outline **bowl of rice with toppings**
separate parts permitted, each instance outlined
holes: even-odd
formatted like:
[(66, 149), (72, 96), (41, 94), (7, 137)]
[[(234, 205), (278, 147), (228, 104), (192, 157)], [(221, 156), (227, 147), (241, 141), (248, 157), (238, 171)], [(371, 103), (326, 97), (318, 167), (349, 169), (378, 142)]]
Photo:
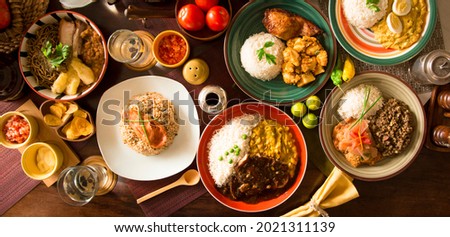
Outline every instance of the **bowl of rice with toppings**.
[(412, 88), (404, 81), (390, 74), (377, 72), (364, 72), (358, 74), (349, 82), (342, 85), (342, 90), (335, 88), (327, 97), (323, 105), (320, 116), (319, 133), (320, 142), (326, 155), (331, 163), (354, 178), (365, 181), (376, 181), (389, 179), (403, 172), (411, 165), (422, 149), (426, 136), (426, 118), (424, 109), (419, 98)]
[(245, 41), (243, 45), (242, 45), (240, 53), (242, 66), (252, 77), (265, 81), (272, 80), (280, 74), (283, 61), (283, 52), (285, 45), (280, 39), (268, 33), (261, 32), (250, 36)]
[[(326, 15), (312, 4), (307, 1), (299, 0), (284, 0), (282, 1), (250, 1), (235, 14), (226, 33), (224, 41), (224, 51), (225, 63), (229, 74), (237, 86), (246, 94), (257, 101), (259, 101), (277, 106), (290, 106), (295, 103), (306, 100), (310, 96), (317, 93), (328, 81), (335, 63), (337, 56), (337, 47), (336, 40)], [(263, 23), (266, 11), (271, 9), (288, 11), (288, 17), (295, 17), (299, 16), (309, 21), (321, 30), (321, 33), (314, 36), (318, 41), (327, 54), (327, 64), (324, 68), (325, 71), (313, 77), (309, 76), (302, 78), (296, 78), (297, 82), (307, 81), (303, 79), (310, 79), (308, 84), (304, 86), (298, 87), (290, 79), (289, 84), (284, 81), (283, 72), (279, 67), (290, 65), (285, 63), (284, 56), (281, 52), (282, 45), (278, 41), (271, 37), (263, 38), (269, 31)], [(252, 36), (258, 37), (258, 45), (243, 48), (244, 43)], [(277, 64), (268, 64), (266, 57), (267, 53), (273, 55)], [(272, 27), (275, 29), (279, 29), (285, 32), (295, 32), (291, 27)], [(260, 63), (266, 63), (265, 67), (272, 68), (268, 70), (262, 70)], [(281, 40), (285, 47), (282, 52), (286, 52), (287, 42)], [(266, 43), (269, 39), (274, 41), (273, 45), (270, 43), (264, 47)], [(251, 74), (258, 75), (264, 79), (259, 79)], [(247, 50), (252, 51), (250, 55), (245, 53)], [(251, 58), (252, 62), (246, 62), (249, 58)], [(275, 52), (275, 46), (280, 47)], [(243, 66), (244, 63), (252, 66)], [(279, 57), (282, 62), (277, 62)], [(277, 52), (281, 53), (277, 58)], [(308, 68), (313, 68), (313, 64)], [(277, 74), (275, 78), (272, 77)], [(291, 54), (295, 57), (294, 53)]]
[(232, 209), (245, 212), (255, 212), (264, 211), (278, 206), (290, 197), (300, 185), (306, 170), (307, 160), (307, 150), (303, 135), (295, 122), (284, 112), (273, 106), (260, 103), (242, 103), (226, 109), (212, 120), (205, 129), (200, 140), (197, 155), (197, 164), (203, 184), (214, 198), (224, 205)]
[(155, 92), (146, 92), (148, 93), (139, 94), (132, 96), (129, 101), (125, 106), (122, 115), (122, 119), (120, 123), (120, 131), (123, 143), (127, 145), (134, 150), (146, 156), (158, 155), (169, 147), (173, 142), (179, 130), (179, 125), (177, 121), (177, 116), (173, 105), (170, 100), (167, 99), (159, 93)]

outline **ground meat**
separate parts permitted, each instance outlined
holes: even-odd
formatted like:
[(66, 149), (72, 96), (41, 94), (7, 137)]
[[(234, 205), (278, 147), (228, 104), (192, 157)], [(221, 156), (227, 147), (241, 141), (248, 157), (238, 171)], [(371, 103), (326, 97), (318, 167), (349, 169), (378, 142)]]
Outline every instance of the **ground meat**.
[(385, 157), (393, 156), (399, 154), (406, 149), (406, 148), (410, 143), (413, 130), (413, 123), (414, 123), (412, 114), (408, 107), (404, 102), (391, 98), (384, 105), (377, 113), (369, 118), (370, 122), (369, 127), (377, 145), (379, 152)]
[(101, 73), (104, 63), (104, 53), (103, 48), (102, 39), (90, 26), (86, 30), (81, 33), (81, 38), (83, 39), (82, 48), (82, 53), (81, 58), (84, 63), (91, 68), (94, 73), (94, 75), (98, 78)]

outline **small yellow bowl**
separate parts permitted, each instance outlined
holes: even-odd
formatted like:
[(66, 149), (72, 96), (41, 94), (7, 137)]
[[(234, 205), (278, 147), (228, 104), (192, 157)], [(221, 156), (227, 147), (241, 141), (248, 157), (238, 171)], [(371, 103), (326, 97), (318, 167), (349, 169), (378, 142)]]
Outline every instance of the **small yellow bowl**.
[[(10, 111), (0, 116), (0, 144), (8, 148), (12, 149), (16, 149), (29, 144), (35, 139), (39, 131), (39, 127), (37, 122), (33, 116), (23, 114), (23, 113), (15, 111)], [(6, 136), (5, 132), (3, 131), (5, 126), (11, 118), (16, 115), (19, 116), (24, 119), (28, 124), (30, 128), (29, 134), (27, 139), (24, 142), (20, 143), (12, 142), (7, 139)]]
[[(152, 48), (156, 61), (160, 64), (165, 67), (172, 68), (176, 68), (184, 64), (188, 58), (190, 53), (190, 47), (188, 42), (185, 36), (179, 32), (178, 31), (170, 30), (165, 30), (167, 31), (163, 31), (157, 35), (153, 43)], [(175, 63), (171, 64), (168, 63), (162, 59), (160, 49), (160, 48), (163, 38), (174, 35), (181, 37), (181, 38), (186, 44), (186, 51), (182, 59)]]
[(62, 152), (60, 148), (56, 145), (48, 143), (41, 142), (37, 142), (28, 146), (24, 151), (22, 155), (21, 162), (22, 168), (26, 175), (31, 178), (37, 180), (42, 180), (46, 179), (56, 173), (60, 169), (63, 162), (64, 157)]

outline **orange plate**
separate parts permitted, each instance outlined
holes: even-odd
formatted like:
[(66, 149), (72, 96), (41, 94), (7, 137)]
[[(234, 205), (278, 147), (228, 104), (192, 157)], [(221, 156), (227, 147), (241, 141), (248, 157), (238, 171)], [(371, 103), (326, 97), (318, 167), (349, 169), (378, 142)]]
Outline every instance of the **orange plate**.
[[(230, 208), (238, 211), (247, 212), (258, 212), (271, 209), (281, 204), (289, 198), (298, 188), (304, 176), (307, 165), (307, 149), (303, 134), (291, 117), (276, 107), (270, 105), (254, 102), (256, 103), (244, 103), (236, 105), (225, 110), (221, 113), (214, 117), (205, 129), (201, 137), (197, 155), (197, 164), (201, 177), (201, 179), (208, 191), (217, 201)], [(208, 150), (207, 146), (215, 131), (219, 129), (228, 121), (244, 114), (254, 114), (256, 113), (262, 115), (264, 118), (274, 120), (283, 125), (288, 126), (296, 141), (297, 150), (299, 151), (299, 156), (298, 171), (293, 184), (286, 192), (275, 198), (254, 204), (245, 203), (245, 202), (232, 200), (220, 193), (216, 188), (212, 177), (208, 168)]]

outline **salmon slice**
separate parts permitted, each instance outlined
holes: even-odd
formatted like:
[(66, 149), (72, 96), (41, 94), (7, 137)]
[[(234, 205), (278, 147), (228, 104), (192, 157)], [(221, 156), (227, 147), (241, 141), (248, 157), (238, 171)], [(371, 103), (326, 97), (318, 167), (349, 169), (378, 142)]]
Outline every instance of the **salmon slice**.
[(143, 116), (140, 114), (138, 106), (130, 106), (127, 115), (128, 119), (128, 123), (135, 133), (142, 141), (146, 143), (151, 147), (155, 149), (161, 148), (166, 144), (167, 140), (167, 132), (164, 126), (157, 121), (153, 119), (147, 114)]

